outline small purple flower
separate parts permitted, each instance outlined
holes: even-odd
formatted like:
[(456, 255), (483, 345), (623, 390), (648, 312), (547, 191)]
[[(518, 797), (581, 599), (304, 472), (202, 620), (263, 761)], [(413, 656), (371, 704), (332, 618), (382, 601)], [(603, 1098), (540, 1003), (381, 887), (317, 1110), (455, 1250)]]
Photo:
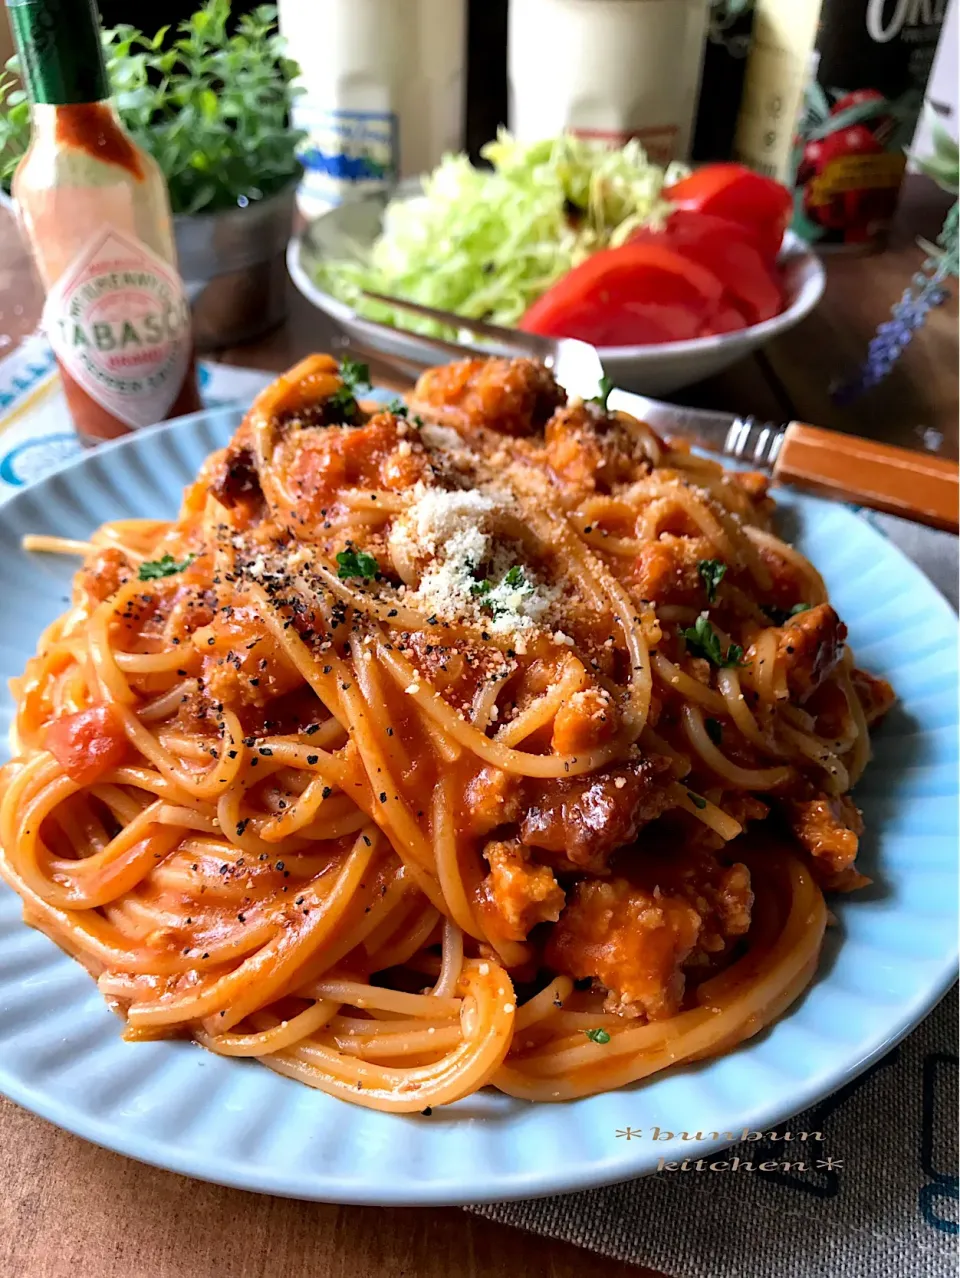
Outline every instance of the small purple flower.
[(943, 251), (938, 257), (928, 258), (892, 309), (891, 319), (880, 324), (868, 348), (865, 360), (852, 378), (832, 388), (831, 397), (838, 405), (847, 405), (885, 379), (917, 330), (921, 328), (931, 310), (943, 304), (949, 295), (945, 283), (949, 277), (957, 275), (958, 243), (958, 210), (955, 204), (949, 213), (938, 241)]

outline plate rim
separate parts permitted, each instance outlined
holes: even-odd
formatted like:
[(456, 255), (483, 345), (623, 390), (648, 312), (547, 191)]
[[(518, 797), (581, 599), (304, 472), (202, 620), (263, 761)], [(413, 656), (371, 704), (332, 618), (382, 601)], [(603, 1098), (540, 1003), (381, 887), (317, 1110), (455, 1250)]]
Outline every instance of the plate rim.
[[(626, 1145), (610, 1156), (593, 1162), (542, 1164), (534, 1174), (512, 1170), (474, 1173), (469, 1189), (460, 1178), (453, 1184), (435, 1181), (401, 1182), (386, 1189), (381, 1181), (375, 1184), (336, 1183), (323, 1169), (314, 1169), (308, 1184), (289, 1184), (276, 1168), (241, 1160), (233, 1166), (221, 1163), (216, 1153), (199, 1157), (194, 1149), (177, 1147), (175, 1141), (135, 1132), (114, 1119), (92, 1115), (50, 1093), (48, 1084), (36, 1087), (12, 1074), (0, 1058), (0, 1090), (14, 1102), (85, 1139), (148, 1164), (236, 1188), (310, 1200), (366, 1205), (438, 1206), (525, 1199), (583, 1190), (648, 1175), (655, 1169), (637, 1167), (643, 1153)], [(743, 1119), (755, 1130), (766, 1130), (809, 1107), (859, 1076), (897, 1044), (934, 1009), (957, 979), (957, 944), (930, 965), (931, 975), (881, 1034), (874, 1034), (864, 1050), (853, 1049), (857, 1059), (839, 1074), (832, 1069), (828, 1086), (815, 1077), (783, 1099), (784, 1108), (771, 1104), (755, 1106)], [(204, 429), (216, 430), (222, 419), (235, 418), (245, 410), (238, 405), (221, 405), (139, 431), (64, 461), (50, 473), (2, 502), (5, 516), (16, 520), (16, 508), (44, 487), (119, 449), (135, 448), (149, 437)], [(956, 628), (957, 616), (942, 594), (905, 553), (865, 519), (861, 527), (868, 541), (896, 559), (900, 568), (927, 597), (924, 603), (939, 613), (941, 622)], [(697, 1155), (705, 1156), (730, 1145), (730, 1141), (698, 1142)], [(801, 505), (834, 507), (838, 504), (800, 494)], [(658, 1152), (668, 1157), (672, 1146), (666, 1143)], [(799, 496), (789, 488), (780, 490), (789, 498)]]

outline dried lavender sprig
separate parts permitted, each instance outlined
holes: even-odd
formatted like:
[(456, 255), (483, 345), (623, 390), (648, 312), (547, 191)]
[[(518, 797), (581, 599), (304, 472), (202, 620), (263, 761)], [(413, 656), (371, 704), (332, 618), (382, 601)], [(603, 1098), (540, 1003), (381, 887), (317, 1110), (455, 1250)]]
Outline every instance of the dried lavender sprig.
[(892, 318), (880, 325), (869, 345), (865, 360), (853, 377), (832, 390), (833, 401), (845, 406), (877, 385), (888, 375), (917, 330), (923, 326), (930, 311), (943, 304), (949, 294), (945, 285), (949, 277), (958, 275), (958, 207), (955, 203), (949, 212), (937, 242), (942, 251), (935, 257), (927, 258), (891, 312)]

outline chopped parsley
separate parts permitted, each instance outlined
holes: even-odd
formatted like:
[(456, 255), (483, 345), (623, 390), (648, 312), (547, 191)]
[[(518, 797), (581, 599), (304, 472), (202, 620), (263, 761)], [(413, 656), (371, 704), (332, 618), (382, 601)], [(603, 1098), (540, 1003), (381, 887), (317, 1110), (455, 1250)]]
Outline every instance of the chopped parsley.
[(707, 718), (705, 721), (705, 729), (709, 738), (713, 744), (718, 745), (721, 743), (723, 730), (721, 722), (713, 718)]
[(610, 1042), (610, 1036), (609, 1032), (602, 1028), (595, 1028), (584, 1031), (587, 1038), (595, 1043), (603, 1045)]
[(614, 387), (613, 381), (604, 373), (599, 380), (599, 394), (586, 402), (591, 403), (596, 403), (603, 411), (607, 411), (607, 407), (609, 396)]
[(379, 571), (379, 564), (375, 557), (365, 552), (348, 548), (336, 554), (336, 560), (339, 578), (344, 580), (352, 578), (374, 579)]
[(138, 580), (143, 581), (161, 579), (182, 572), (193, 562), (196, 557), (192, 552), (182, 562), (178, 562), (167, 552), (159, 560), (146, 561), (141, 564), (138, 571)]
[(333, 423), (339, 421), (345, 423), (354, 421), (360, 408), (349, 386), (342, 385), (328, 399), (327, 404), (333, 413)]
[(731, 644), (724, 655), (719, 638), (710, 622), (705, 616), (701, 615), (697, 619), (694, 627), (681, 630), (680, 635), (685, 641), (691, 652), (701, 655), (717, 668), (739, 667), (747, 665), (743, 660), (743, 648), (736, 644)]
[(686, 792), (688, 798), (698, 810), (704, 810), (707, 806), (707, 801), (702, 797), (689, 790)]
[(789, 616), (795, 616), (810, 609), (811, 605), (803, 601), (792, 606), (789, 612)]
[(469, 590), (471, 596), (479, 600), (481, 609), (488, 611), (495, 617), (502, 615), (509, 607), (507, 600), (503, 596), (503, 591), (519, 591), (526, 595), (532, 593), (533, 587), (528, 580), (522, 565), (515, 564), (505, 574), (498, 585), (489, 578), (479, 579), (471, 584)]
[(727, 566), (724, 562), (714, 559), (698, 561), (698, 573), (704, 584), (707, 599), (710, 604), (715, 602), (717, 589), (727, 570)]
[(356, 390), (362, 387), (369, 388), (370, 384), (369, 365), (345, 357), (340, 363), (340, 376), (344, 383), (352, 389)]
[(408, 407), (401, 399), (395, 398), (388, 403), (386, 410), (394, 416), (404, 418), (408, 417)]
[(355, 393), (362, 388), (370, 389), (369, 365), (345, 357), (340, 363), (340, 374), (343, 384), (329, 397), (328, 404), (344, 423), (349, 423), (355, 420), (359, 410)]

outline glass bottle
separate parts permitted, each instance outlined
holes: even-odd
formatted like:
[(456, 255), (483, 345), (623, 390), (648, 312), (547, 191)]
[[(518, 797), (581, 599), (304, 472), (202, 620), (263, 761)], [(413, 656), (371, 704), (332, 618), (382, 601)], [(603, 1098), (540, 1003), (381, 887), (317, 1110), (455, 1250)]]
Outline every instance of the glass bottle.
[(617, 147), (636, 137), (652, 160), (659, 164), (688, 159), (704, 61), (710, 0), (510, 0), (508, 38), (509, 126), (520, 142), (536, 142), (567, 131)]
[(464, 112), (467, 0), (279, 0), (279, 26), (302, 70), (298, 83), (304, 91), (293, 106), (293, 123), (307, 132), (300, 152), (305, 174), (298, 193), (298, 204), (305, 216), (312, 217), (337, 204), (392, 188), (399, 178), (416, 176), (435, 167), (445, 153), (461, 150), (464, 142)]
[(166, 184), (156, 161), (133, 143), (111, 104), (94, 0), (6, 0), (24, 81), (31, 102), (32, 140), (13, 178), (13, 195), (47, 294), (42, 322), (59, 365), (68, 407), (81, 440), (90, 445), (199, 408), (188, 304), (179, 274)]

